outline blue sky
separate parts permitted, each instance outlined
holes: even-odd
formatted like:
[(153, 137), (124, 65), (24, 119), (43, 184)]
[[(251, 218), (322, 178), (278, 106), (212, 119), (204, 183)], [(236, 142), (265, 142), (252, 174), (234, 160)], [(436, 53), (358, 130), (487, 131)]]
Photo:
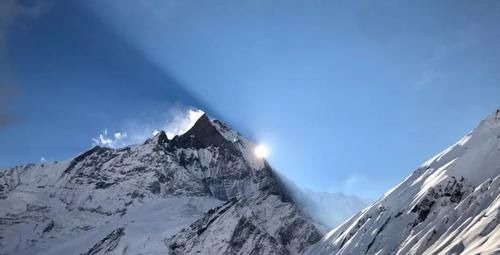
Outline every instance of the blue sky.
[(137, 142), (156, 130), (184, 123), (182, 117), (190, 107), (200, 108), (212, 116), (223, 120), (245, 135), (270, 147), (269, 161), (280, 171), (301, 186), (320, 191), (338, 191), (370, 198), (375, 198), (400, 181), (426, 159), (457, 140), (497, 107), (500, 101), (500, 2), (496, 1), (298, 1), (142, 1), (124, 0), (50, 1), (7, 0), (0, 2), (0, 167), (24, 163), (68, 158), (90, 147), (94, 139), (106, 131), (111, 138), (116, 133), (127, 134), (127, 142)]

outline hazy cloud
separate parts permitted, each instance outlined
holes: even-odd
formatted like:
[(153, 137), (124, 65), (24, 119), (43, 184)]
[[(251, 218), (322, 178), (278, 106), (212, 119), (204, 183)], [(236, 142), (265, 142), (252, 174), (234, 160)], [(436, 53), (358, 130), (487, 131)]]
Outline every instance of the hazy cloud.
[[(361, 187), (363, 187), (370, 183), (369, 179), (364, 175), (360, 173), (356, 172), (352, 172), (342, 180), (338, 180), (340, 181), (335, 186), (330, 188), (330, 192), (340, 191), (346, 194), (360, 194)], [(368, 194), (362, 194), (363, 196), (367, 196), (368, 198)]]
[(8, 33), (9, 29), (21, 24), (25, 19), (35, 19), (39, 17), (50, 9), (53, 3), (53, 0), (37, 1), (31, 1), (9, 0), (1, 0), (0, 3), (0, 53), (5, 50), (6, 44), (6, 40)]
[(452, 37), (453, 39), (446, 40), (436, 44), (430, 58), (425, 61), (426, 69), (421, 74), (420, 79), (417, 80), (414, 87), (416, 89), (422, 89), (430, 87), (433, 84), (449, 76), (450, 74), (443, 70), (442, 66), (444, 61), (457, 55), (463, 54), (466, 51), (478, 43), (478, 38), (482, 37), (477, 26), (478, 25), (471, 24), (463, 27), (463, 29), (455, 33)]
[(17, 27), (22, 25), (26, 20), (32, 20), (39, 17), (50, 9), (54, 1), (53, 0), (35, 1), (7, 0), (0, 0), (0, 129), (13, 124), (19, 121), (19, 117), (12, 113), (12, 106), (13, 100), (18, 94), (16, 87), (8, 78), (9, 77), (8, 68), (9, 64), (5, 57), (7, 46), (7, 40), (9, 32)]
[(359, 174), (353, 174), (346, 178), (344, 182), (345, 186), (349, 187), (350, 188), (354, 187), (362, 182), (366, 180), (367, 179), (363, 176)]
[(2, 112), (0, 112), (0, 129), (5, 127), (17, 123), (19, 119), (15, 116), (14, 115)]
[(19, 117), (12, 113), (11, 112), (11, 102), (12, 104), (14, 98), (18, 95), (18, 92), (16, 88), (12, 85), (8, 85), (2, 84), (2, 82), (0, 79), (0, 129), (13, 124), (19, 121)]

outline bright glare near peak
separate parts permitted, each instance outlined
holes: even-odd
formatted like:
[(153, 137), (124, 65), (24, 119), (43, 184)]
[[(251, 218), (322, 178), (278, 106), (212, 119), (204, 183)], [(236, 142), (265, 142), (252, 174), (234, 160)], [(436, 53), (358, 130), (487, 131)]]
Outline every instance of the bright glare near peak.
[(257, 145), (254, 150), (254, 153), (257, 158), (265, 158), (267, 157), (269, 152), (267, 147), (265, 145), (259, 144), (261, 145)]

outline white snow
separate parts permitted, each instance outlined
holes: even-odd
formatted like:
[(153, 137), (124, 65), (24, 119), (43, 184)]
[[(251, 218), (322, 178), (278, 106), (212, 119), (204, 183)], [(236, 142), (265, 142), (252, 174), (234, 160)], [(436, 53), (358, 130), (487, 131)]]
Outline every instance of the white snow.
[[(253, 154), (253, 144), (220, 122), (212, 121), (218, 132), (235, 145), (236, 150), (218, 147), (214, 145), (199, 149), (170, 146), (158, 133), (143, 144), (116, 149), (96, 147), (69, 160), (56, 163), (46, 162), (0, 170), (0, 254), (81, 254), (91, 251), (97, 254), (169, 254), (167, 240), (184, 229), (189, 229), (194, 222), (206, 216), (209, 210), (219, 206), (232, 197), (244, 198), (254, 196), (263, 197), (257, 211), (252, 211), (251, 201), (239, 203), (235, 216), (221, 218), (219, 227), (234, 229), (240, 221), (240, 211), (249, 214), (254, 212), (267, 218), (252, 220), (267, 225), (262, 233), (255, 233), (255, 238), (272, 235), (278, 239), (277, 229), (292, 226), (290, 220), (302, 220), (302, 229), (296, 234), (319, 234), (310, 222), (297, 209), (295, 205), (281, 201), (258, 189), (269, 184), (274, 177), (265, 168), (264, 160), (258, 159)], [(197, 247), (209, 246), (228, 247), (227, 240), (233, 232), (221, 233), (215, 231), (202, 243), (193, 244)], [(295, 238), (294, 244), (285, 247), (295, 251), (310, 243)], [(249, 240), (244, 240), (245, 249), (255, 248), (258, 244)], [(277, 250), (269, 245), (266, 250)]]
[(474, 130), (459, 141), (423, 164), (401, 183), (387, 193), (379, 200), (340, 226), (329, 232), (320, 242), (310, 249), (308, 254), (462, 254), (500, 254), (499, 217), (500, 207), (500, 121), (494, 112)]

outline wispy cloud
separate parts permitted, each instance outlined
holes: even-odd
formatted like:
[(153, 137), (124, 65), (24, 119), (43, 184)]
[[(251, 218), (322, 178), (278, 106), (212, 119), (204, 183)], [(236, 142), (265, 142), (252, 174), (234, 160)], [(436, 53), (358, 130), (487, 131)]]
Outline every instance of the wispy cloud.
[(112, 135), (108, 134), (108, 130), (104, 129), (103, 133), (99, 134), (99, 136), (92, 139), (93, 141), (93, 145), (100, 145), (108, 147), (116, 148), (121, 147), (126, 145), (127, 140), (128, 136), (126, 132), (116, 132)]
[(446, 66), (445, 62), (449, 59), (461, 54), (472, 48), (479, 43), (480, 39), (482, 36), (477, 24), (468, 24), (468, 25), (457, 31), (450, 32), (450, 37), (442, 40), (434, 46), (432, 54), (425, 62), (426, 69), (423, 70), (419, 78), (413, 88), (419, 90), (428, 88), (439, 81), (441, 86), (444, 82), (441, 81), (451, 75), (451, 72), (443, 70), (443, 66)]
[(370, 194), (371, 191), (365, 188), (370, 186), (374, 181), (370, 181), (368, 177), (358, 172), (352, 172), (344, 178), (337, 181), (333, 186), (328, 189), (329, 192), (336, 192), (340, 191), (346, 194), (355, 194), (360, 197), (365, 198), (374, 198), (372, 194)]
[(353, 173), (345, 179), (343, 184), (345, 189), (348, 190), (359, 188), (359, 185), (367, 181), (367, 179), (366, 177), (362, 175), (357, 173)]
[(169, 110), (165, 119), (161, 120), (156, 123), (144, 123), (141, 125), (137, 125), (113, 132), (109, 132), (108, 129), (104, 129), (102, 133), (92, 139), (92, 144), (102, 146), (114, 148), (118, 148), (133, 144), (141, 143), (150, 137), (157, 134), (160, 130), (164, 131), (170, 139), (177, 135), (183, 134), (190, 129), (204, 112), (198, 109), (174, 107)]

